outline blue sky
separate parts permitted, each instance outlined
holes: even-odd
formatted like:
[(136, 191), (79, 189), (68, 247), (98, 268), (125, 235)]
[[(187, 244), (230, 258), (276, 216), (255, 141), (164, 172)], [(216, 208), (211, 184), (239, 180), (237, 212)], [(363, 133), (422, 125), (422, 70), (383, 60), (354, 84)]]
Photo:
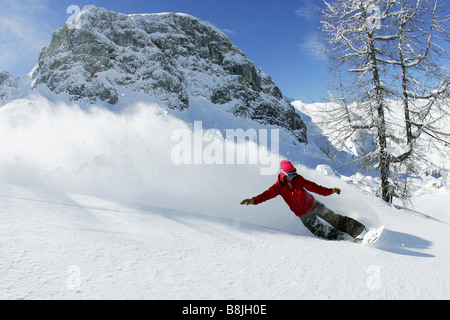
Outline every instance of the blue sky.
[(322, 0), (124, 0), (8, 0), (0, 0), (0, 70), (6, 70), (16, 75), (28, 74), (37, 62), (40, 49), (49, 43), (53, 31), (62, 27), (71, 15), (66, 9), (73, 4), (82, 8), (86, 5), (91, 4), (127, 14), (134, 13), (179, 12), (187, 13), (209, 22), (224, 31), (232, 42), (240, 48), (255, 64), (256, 68), (260, 68), (272, 77), (285, 96), (309, 102), (322, 100), (327, 92), (327, 82), (329, 78), (327, 61), (313, 52), (318, 49), (315, 37), (320, 27), (319, 18), (312, 11), (313, 6), (321, 4)]
[(133, 0), (115, 0), (111, 1), (99, 0), (0, 0), (0, 53), (0, 70), (6, 70), (15, 75), (22, 75), (30, 72), (37, 62), (40, 49), (49, 43), (53, 31), (62, 27), (71, 14), (65, 13), (70, 5), (76, 5), (82, 8), (86, 5), (91, 4), (124, 13), (182, 12), (190, 14), (215, 25), (227, 34), (231, 41), (236, 45), (260, 68), (271, 76), (286, 96), (307, 101), (318, 100), (326, 93), (327, 62), (312, 53), (311, 47), (314, 43), (314, 35), (319, 25), (319, 19), (312, 14), (312, 4), (321, 2), (317, 0), (147, 0), (143, 1)]

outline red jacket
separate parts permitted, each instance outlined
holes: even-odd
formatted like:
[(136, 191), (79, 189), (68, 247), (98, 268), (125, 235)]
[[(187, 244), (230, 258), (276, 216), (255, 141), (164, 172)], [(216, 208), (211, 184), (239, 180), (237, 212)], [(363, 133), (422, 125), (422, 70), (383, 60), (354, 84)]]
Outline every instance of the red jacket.
[(315, 199), (307, 190), (327, 197), (333, 193), (332, 189), (327, 188), (320, 186), (315, 183), (308, 180), (297, 174), (297, 176), (291, 181), (291, 186), (279, 176), (277, 182), (267, 190), (261, 194), (253, 198), (256, 205), (271, 199), (279, 195), (281, 195), (290, 208), (297, 216), (302, 217), (309, 213), (313, 208), (315, 204)]

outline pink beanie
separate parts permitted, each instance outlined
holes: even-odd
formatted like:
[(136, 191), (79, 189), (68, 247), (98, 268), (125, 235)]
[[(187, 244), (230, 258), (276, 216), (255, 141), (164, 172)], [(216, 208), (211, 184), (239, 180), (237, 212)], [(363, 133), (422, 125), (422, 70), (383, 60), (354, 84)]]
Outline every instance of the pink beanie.
[(287, 175), (283, 172), (283, 171), (287, 173), (291, 172), (296, 171), (296, 169), (292, 164), (291, 162), (287, 160), (284, 160), (280, 162), (280, 167), (282, 171), (280, 174), (281, 174), (281, 178), (285, 178), (283, 177)]

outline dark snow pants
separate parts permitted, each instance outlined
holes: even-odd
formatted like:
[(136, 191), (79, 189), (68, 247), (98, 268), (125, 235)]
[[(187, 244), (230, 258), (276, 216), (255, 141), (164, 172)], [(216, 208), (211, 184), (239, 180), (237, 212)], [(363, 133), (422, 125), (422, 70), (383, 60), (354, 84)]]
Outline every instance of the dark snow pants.
[[(358, 235), (365, 229), (364, 225), (354, 219), (334, 213), (334, 212), (326, 207), (317, 200), (315, 205), (311, 212), (300, 218), (302, 222), (315, 236), (327, 239), (328, 240), (343, 240), (345, 237), (344, 233), (348, 234), (354, 238)], [(329, 223), (332, 227), (326, 225), (318, 219), (319, 217)]]

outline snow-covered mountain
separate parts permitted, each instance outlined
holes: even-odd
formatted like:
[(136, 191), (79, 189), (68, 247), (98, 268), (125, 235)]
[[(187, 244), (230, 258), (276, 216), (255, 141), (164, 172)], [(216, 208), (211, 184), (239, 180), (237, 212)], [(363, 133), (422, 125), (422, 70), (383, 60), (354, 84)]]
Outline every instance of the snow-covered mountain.
[(56, 94), (67, 93), (73, 101), (81, 100), (86, 103), (95, 103), (100, 100), (114, 106), (124, 96), (125, 90), (144, 93), (148, 101), (152, 100), (173, 109), (182, 110), (189, 108), (193, 100), (200, 97), (206, 99), (219, 108), (226, 110), (237, 116), (251, 119), (264, 124), (275, 125), (288, 129), (301, 143), (306, 141), (305, 125), (270, 77), (261, 70), (256, 70), (253, 62), (248, 59), (243, 52), (231, 43), (225, 34), (215, 27), (190, 15), (177, 13), (143, 14), (127, 15), (92, 6), (86, 6), (71, 24), (66, 24), (54, 33), (50, 44), (42, 49), (37, 66), (32, 75), (34, 85), (43, 84)]
[[(38, 64), (27, 76), (15, 77), (6, 72), (2, 73), (2, 104), (0, 108), (2, 137), (15, 137), (2, 141), (0, 179), (7, 183), (115, 198), (126, 201), (163, 204), (168, 195), (160, 186), (163, 172), (168, 180), (179, 181), (177, 196), (191, 200), (197, 210), (203, 211), (194, 195), (198, 193), (201, 187), (192, 188), (193, 181), (185, 178), (185, 173), (194, 176), (200, 171), (210, 171), (219, 176), (212, 167), (181, 165), (173, 160), (174, 151), (186, 131), (190, 135), (200, 122), (201, 152), (209, 150), (215, 164), (238, 164), (237, 168), (253, 168), (248, 172), (259, 172), (262, 165), (270, 166), (274, 174), (278, 168), (278, 154), (308, 164), (318, 162), (335, 166), (314, 144), (306, 144), (306, 127), (299, 114), (284, 97), (268, 75), (256, 70), (252, 62), (216, 28), (189, 15), (172, 13), (132, 15), (126, 15), (89, 5), (80, 12), (73, 25), (67, 24), (54, 33), (51, 43), (41, 51)], [(237, 136), (228, 141), (227, 130), (241, 130), (244, 141), (239, 141)], [(188, 162), (195, 159), (195, 141), (188, 141)], [(252, 150), (257, 152), (258, 161), (248, 161)], [(235, 138), (238, 143), (231, 148), (235, 154), (226, 154), (227, 146), (235, 143)], [(272, 150), (275, 154), (267, 157), (259, 156)], [(160, 195), (148, 198), (148, 193)], [(245, 134), (255, 132), (254, 137)]]

